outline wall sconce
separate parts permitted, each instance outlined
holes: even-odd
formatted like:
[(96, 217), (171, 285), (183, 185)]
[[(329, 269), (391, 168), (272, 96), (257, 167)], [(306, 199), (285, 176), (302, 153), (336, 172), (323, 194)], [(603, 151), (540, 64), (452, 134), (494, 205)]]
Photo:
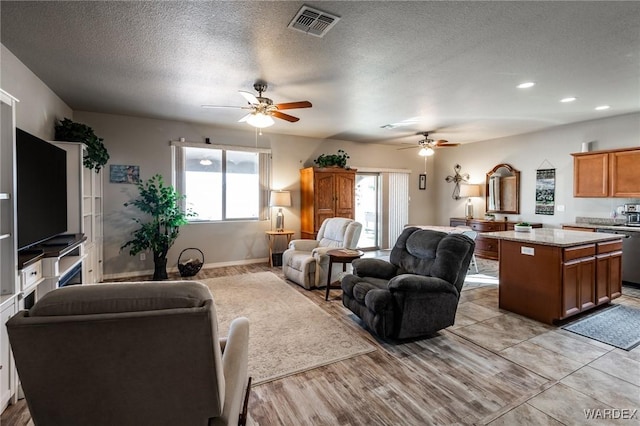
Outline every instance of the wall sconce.
[(276, 215), (276, 231), (280, 232), (284, 231), (284, 215), (281, 207), (291, 207), (291, 196), (290, 191), (280, 191), (272, 190), (270, 193), (270, 207), (280, 207)]
[(467, 203), (465, 206), (465, 216), (468, 220), (473, 218), (473, 210), (472, 197), (480, 197), (480, 186), (473, 184), (464, 184), (460, 186), (460, 195), (459, 193), (460, 198), (464, 197), (468, 197)]

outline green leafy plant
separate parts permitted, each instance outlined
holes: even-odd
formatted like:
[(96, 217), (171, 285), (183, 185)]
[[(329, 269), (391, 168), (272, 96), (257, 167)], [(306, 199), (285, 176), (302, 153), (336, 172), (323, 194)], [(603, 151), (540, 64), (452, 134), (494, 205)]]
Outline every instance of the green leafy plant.
[(187, 218), (196, 214), (191, 211), (183, 211), (180, 206), (180, 201), (185, 197), (178, 194), (172, 186), (165, 186), (161, 175), (157, 174), (147, 181), (138, 183), (139, 197), (123, 205), (128, 206), (133, 205), (148, 216), (144, 219), (134, 218), (133, 220), (141, 226), (133, 234), (133, 238), (121, 246), (121, 250), (129, 246), (129, 253), (133, 256), (149, 248), (153, 253), (154, 263), (154, 280), (160, 280), (167, 279), (167, 273), (166, 268), (168, 251), (175, 241), (179, 234), (179, 227), (187, 223)]
[(519, 226), (531, 226), (531, 224), (527, 222), (520, 222), (515, 225)]
[(318, 158), (313, 161), (320, 167), (325, 167), (336, 166), (344, 168), (347, 168), (347, 161), (350, 157), (346, 152), (340, 149), (336, 154), (321, 154)]
[(106, 148), (103, 143), (103, 139), (96, 136), (92, 128), (84, 124), (75, 122), (67, 118), (58, 122), (55, 127), (55, 139), (60, 141), (81, 142), (87, 146), (87, 153), (83, 159), (84, 166), (90, 169), (95, 169), (96, 173), (106, 164), (109, 159), (109, 155)]

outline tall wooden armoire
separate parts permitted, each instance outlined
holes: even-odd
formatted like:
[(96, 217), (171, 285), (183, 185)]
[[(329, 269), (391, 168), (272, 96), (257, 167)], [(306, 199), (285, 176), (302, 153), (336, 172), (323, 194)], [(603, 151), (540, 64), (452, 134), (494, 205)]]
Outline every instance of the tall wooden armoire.
[(335, 217), (355, 218), (355, 189), (356, 169), (308, 167), (300, 170), (301, 188), (301, 238), (306, 239), (315, 239), (320, 226), (325, 219)]

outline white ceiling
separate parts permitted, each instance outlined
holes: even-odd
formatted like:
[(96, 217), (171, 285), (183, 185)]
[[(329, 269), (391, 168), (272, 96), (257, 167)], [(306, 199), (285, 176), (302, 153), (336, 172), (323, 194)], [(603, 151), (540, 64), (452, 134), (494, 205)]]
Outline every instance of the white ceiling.
[[(295, 1), (119, 2), (100, 1), (38, 2), (0, 2), (0, 41), (69, 105), (71, 109), (205, 123), (218, 126), (246, 128), (247, 123), (236, 123), (245, 113), (236, 109), (202, 109), (201, 104), (246, 105), (238, 90), (253, 91), (253, 82), (261, 78), (270, 85), (265, 95), (276, 103), (309, 100), (314, 108), (285, 111), (301, 119), (296, 124), (278, 120), (267, 132), (363, 142), (417, 142), (416, 132), (436, 130), (435, 137), (465, 143), (534, 131), (557, 125), (640, 111), (640, 2), (528, 2), (365, 1), (351, 2), (308, 1), (308, 5), (342, 18), (322, 39), (289, 29), (288, 24), (304, 3)], [(414, 121), (411, 125), (390, 130), (380, 128), (386, 124)], [(524, 90), (514, 87), (523, 81), (536, 81), (534, 88)], [(564, 104), (558, 101), (565, 96), (577, 96), (576, 102)], [(609, 111), (594, 111), (596, 105), (611, 104)]]

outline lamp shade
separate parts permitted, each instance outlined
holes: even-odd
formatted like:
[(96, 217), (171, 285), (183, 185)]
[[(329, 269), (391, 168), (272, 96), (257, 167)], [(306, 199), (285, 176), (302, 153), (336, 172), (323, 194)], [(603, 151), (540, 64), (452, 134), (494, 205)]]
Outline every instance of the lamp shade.
[(480, 195), (480, 187), (479, 185), (471, 184), (465, 184), (460, 186), (460, 192), (459, 196), (462, 198), (463, 197), (479, 197)]
[(291, 206), (291, 196), (290, 191), (274, 191), (276, 190), (270, 192), (270, 206), (275, 207), (287, 207)]

